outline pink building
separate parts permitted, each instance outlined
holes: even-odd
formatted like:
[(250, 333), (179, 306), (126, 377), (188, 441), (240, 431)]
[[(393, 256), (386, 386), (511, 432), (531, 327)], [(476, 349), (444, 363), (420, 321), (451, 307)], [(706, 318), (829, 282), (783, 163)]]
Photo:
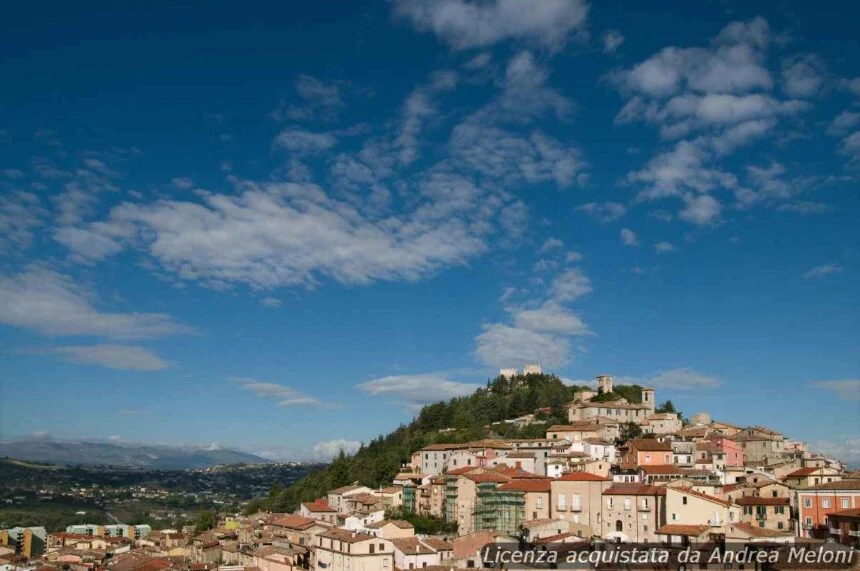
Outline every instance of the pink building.
[(730, 439), (719, 436), (715, 436), (711, 438), (711, 443), (722, 451), (725, 455), (726, 467), (735, 467), (744, 465), (744, 450), (741, 444)]

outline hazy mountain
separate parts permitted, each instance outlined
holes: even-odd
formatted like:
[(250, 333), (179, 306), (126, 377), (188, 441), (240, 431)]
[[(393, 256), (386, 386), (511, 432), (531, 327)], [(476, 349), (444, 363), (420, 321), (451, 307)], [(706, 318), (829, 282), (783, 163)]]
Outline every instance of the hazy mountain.
[(28, 439), (18, 441), (0, 442), (0, 457), (8, 457), (23, 460), (65, 465), (109, 465), (163, 469), (178, 469), (201, 468), (222, 464), (232, 464), (245, 463), (251, 464), (270, 463), (271, 461), (256, 455), (239, 451), (214, 447), (204, 448), (138, 444), (126, 444), (90, 441), (64, 441), (48, 439)]

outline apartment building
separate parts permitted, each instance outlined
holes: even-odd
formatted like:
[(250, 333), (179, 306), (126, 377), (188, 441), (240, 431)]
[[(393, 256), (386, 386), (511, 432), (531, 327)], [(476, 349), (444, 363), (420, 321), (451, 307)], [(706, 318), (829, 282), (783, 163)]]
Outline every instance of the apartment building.
[(657, 530), (666, 523), (666, 498), (668, 488), (641, 484), (615, 484), (603, 491), (599, 528), (604, 539), (625, 542), (655, 542), (659, 540)]
[(796, 490), (799, 522), (798, 530), (801, 537), (824, 539), (830, 536), (828, 515), (834, 512), (860, 508), (860, 479), (846, 479), (844, 480), (820, 484)]
[(611, 486), (612, 482), (609, 478), (592, 474), (587, 472), (572, 472), (550, 482), (551, 493), (550, 502), (551, 507), (550, 518), (554, 520), (563, 520), (569, 523), (571, 532), (587, 537), (598, 534), (602, 531), (601, 522), (601, 502), (603, 492)]
[(317, 569), (325, 569), (329, 571), (394, 571), (394, 547), (391, 541), (362, 533), (335, 528), (331, 528), (318, 535), (314, 551), (314, 564)]
[(743, 496), (734, 500), (742, 509), (741, 521), (758, 527), (777, 530), (792, 530), (790, 501), (788, 497)]

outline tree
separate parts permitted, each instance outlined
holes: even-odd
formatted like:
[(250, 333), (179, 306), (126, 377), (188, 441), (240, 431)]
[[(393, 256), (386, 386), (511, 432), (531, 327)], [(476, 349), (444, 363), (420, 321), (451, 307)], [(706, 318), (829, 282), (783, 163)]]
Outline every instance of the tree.
[(661, 413), (673, 413), (677, 414), (680, 419), (684, 420), (683, 413), (677, 410), (671, 400), (665, 400), (654, 412)]
[(627, 422), (620, 425), (620, 435), (616, 440), (616, 445), (620, 446), (632, 439), (638, 438), (642, 436), (642, 430), (640, 426), (633, 422)]
[(195, 521), (195, 529), (197, 533), (200, 533), (214, 528), (217, 523), (217, 518), (214, 512), (210, 510), (203, 510), (197, 513)]

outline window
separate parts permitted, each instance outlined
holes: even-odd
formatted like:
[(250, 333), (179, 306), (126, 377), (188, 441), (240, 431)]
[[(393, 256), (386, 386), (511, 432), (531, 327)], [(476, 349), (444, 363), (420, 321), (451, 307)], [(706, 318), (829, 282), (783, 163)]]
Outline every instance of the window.
[(646, 462), (650, 462), (651, 460), (651, 456), (648, 454), (645, 455), (645, 460)]
[(677, 521), (677, 514), (673, 513), (672, 516), (672, 521)]
[(850, 507), (850, 503), (849, 498), (843, 497), (841, 500), (841, 507), (844, 509), (849, 509)]
[(687, 505), (688, 503), (688, 498), (685, 496), (683, 496), (682, 499), (682, 503), (683, 505)]
[(541, 497), (537, 497), (536, 500), (536, 506), (539, 510), (540, 509), (543, 507), (543, 498)]
[(630, 498), (625, 498), (624, 501), (624, 509), (628, 511), (631, 510), (632, 507)]
[(580, 510), (581, 508), (581, 495), (578, 493), (574, 493), (572, 496), (572, 509), (575, 510)]
[(614, 498), (610, 497), (608, 498), (607, 499), (607, 508), (609, 509), (613, 509), (613, 499)]
[(830, 498), (822, 498), (822, 507), (825, 508), (829, 508), (831, 507), (831, 503)]
[(784, 528), (784, 523), (782, 522), (778, 522), (777, 525), (778, 529), (780, 529), (780, 530)]
[(807, 516), (805, 519), (805, 524), (809, 526), (811, 526), (812, 522), (812, 518)]
[(559, 494), (557, 502), (557, 506), (559, 510), (565, 510), (567, 509), (566, 502), (566, 495), (564, 494)]
[(623, 530), (623, 522), (620, 520), (616, 520), (615, 527), (616, 532), (622, 532)]
[(649, 530), (648, 526), (649, 525), (645, 524), (643, 526), (643, 532), (647, 533)]
[(370, 554), (374, 554), (375, 552), (375, 545), (371, 543), (369, 546), (369, 552)]
[(805, 498), (804, 499), (804, 507), (807, 508), (811, 508), (811, 498), (807, 497)]

